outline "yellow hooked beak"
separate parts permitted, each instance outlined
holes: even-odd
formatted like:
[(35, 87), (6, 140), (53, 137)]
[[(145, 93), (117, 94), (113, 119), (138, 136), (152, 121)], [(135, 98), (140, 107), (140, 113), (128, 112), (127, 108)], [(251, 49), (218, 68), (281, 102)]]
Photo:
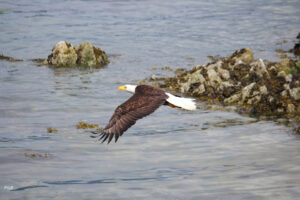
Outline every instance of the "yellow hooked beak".
[(121, 86), (117, 89), (120, 90), (126, 90), (127, 89), (126, 86)]

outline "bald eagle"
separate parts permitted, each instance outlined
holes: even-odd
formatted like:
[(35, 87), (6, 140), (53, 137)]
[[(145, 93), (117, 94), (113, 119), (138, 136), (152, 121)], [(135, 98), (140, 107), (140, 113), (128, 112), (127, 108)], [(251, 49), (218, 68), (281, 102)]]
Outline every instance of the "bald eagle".
[[(142, 118), (152, 113), (159, 107), (162, 105), (167, 105), (171, 107), (177, 107), (182, 108), (186, 110), (196, 110), (196, 105), (194, 99), (188, 98), (178, 97), (164, 91), (164, 90), (147, 85), (125, 85), (118, 88), (118, 90), (124, 90), (131, 93), (135, 93), (127, 101), (117, 107), (114, 112), (109, 122), (104, 129), (100, 132), (100, 136), (99, 140), (102, 140), (102, 143), (108, 139), (108, 144), (110, 143), (113, 137), (115, 137), (115, 142), (117, 142), (118, 138), (129, 128), (136, 123), (137, 120)], [(92, 132), (95, 134), (99, 134), (99, 132)]]

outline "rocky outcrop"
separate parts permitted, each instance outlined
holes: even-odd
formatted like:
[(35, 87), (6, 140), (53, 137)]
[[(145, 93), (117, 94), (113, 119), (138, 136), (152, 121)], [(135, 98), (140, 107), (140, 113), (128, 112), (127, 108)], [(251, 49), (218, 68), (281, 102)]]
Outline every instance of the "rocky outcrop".
[(237, 51), (227, 58), (216, 59), (212, 62), (206, 65), (199, 65), (190, 70), (175, 77), (156, 79), (158, 86), (189, 95), (213, 104), (234, 105), (253, 114), (276, 115), (283, 116), (287, 116), (299, 118), (300, 114), (300, 62), (294, 60), (290, 58), (286, 58), (280, 62), (271, 62), (260, 59), (254, 60), (251, 49), (246, 48)]
[(84, 42), (74, 48), (70, 43), (64, 41), (60, 41), (53, 47), (52, 52), (44, 61), (44, 64), (53, 65), (59, 67), (65, 67), (78, 65), (82, 66), (93, 67), (100, 67), (105, 65), (109, 63), (109, 60), (105, 52), (103, 51), (99, 48), (95, 47), (88, 42)]

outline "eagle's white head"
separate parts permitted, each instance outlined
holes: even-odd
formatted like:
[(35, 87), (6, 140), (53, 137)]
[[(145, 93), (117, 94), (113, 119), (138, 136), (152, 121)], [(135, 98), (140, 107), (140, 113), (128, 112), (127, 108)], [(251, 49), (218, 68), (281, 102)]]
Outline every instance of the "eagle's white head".
[(136, 90), (137, 85), (130, 85), (128, 84), (126, 85), (121, 86), (117, 89), (120, 90), (124, 90), (131, 93), (135, 93), (135, 88)]

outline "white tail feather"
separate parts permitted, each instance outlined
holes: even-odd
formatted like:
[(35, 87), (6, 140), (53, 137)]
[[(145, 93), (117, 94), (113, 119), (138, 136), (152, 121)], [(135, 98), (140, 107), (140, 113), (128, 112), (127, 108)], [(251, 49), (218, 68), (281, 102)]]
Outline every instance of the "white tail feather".
[(167, 94), (169, 98), (166, 100), (170, 103), (178, 107), (188, 110), (196, 110), (196, 102), (195, 104), (194, 99), (190, 98), (177, 97), (169, 93), (166, 93), (166, 96)]

